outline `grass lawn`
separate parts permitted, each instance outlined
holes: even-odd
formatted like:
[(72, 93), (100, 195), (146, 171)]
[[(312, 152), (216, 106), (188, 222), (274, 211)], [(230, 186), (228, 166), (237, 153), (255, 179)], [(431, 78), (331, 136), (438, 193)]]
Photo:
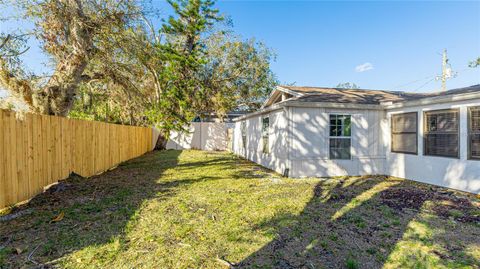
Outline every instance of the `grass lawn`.
[[(5, 211), (0, 219), (0, 268), (36, 267), (40, 265), (70, 268), (227, 268), (229, 263), (239, 268), (480, 268), (480, 200), (473, 195), (400, 179), (380, 177), (354, 177), (326, 179), (287, 179), (228, 153), (210, 153), (199, 151), (165, 151), (151, 153), (125, 163), (113, 170), (88, 179), (73, 177), (33, 199), (27, 204)], [(17, 218), (9, 219), (10, 214), (21, 214)]]

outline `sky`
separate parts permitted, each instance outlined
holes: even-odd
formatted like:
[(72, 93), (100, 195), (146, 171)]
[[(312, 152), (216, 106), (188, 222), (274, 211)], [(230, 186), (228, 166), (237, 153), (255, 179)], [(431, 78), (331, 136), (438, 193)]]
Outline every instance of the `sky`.
[[(449, 61), (456, 76), (447, 82), (448, 89), (480, 84), (480, 68), (469, 68), (468, 63), (480, 56), (480, 1), (466, 2), (438, 2), (390, 1), (350, 2), (340, 1), (334, 2), (312, 1), (218, 1), (216, 7), (233, 21), (233, 30), (244, 38), (253, 38), (264, 43), (276, 53), (277, 59), (270, 65), (281, 84), (294, 84), (300, 86), (318, 86), (333, 87), (342, 82), (353, 82), (362, 88), (392, 90), (400, 90), (414, 92), (426, 92), (439, 90), (441, 83), (434, 78), (441, 73), (442, 51), (447, 48)], [(33, 70), (37, 72), (48, 70), (42, 63), (47, 61), (33, 41), (31, 50), (24, 57), (25, 63)], [(165, 1), (153, 0), (153, 5), (165, 14), (171, 14), (170, 9)], [(28, 27), (28, 24), (4, 23), (0, 27), (2, 31), (20, 26)]]

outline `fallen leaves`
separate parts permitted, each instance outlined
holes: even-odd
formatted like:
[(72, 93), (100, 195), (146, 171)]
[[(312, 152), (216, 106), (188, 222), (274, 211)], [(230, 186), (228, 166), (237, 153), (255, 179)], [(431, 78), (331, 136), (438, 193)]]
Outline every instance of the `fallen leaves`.
[(65, 216), (64, 212), (61, 212), (61, 213), (51, 220), (51, 222), (58, 222), (62, 220), (63, 220), (64, 216)]

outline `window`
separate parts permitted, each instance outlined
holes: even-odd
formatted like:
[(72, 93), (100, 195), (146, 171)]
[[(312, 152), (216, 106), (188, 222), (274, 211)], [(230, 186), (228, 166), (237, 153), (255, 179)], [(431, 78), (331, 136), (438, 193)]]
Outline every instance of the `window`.
[(480, 160), (480, 107), (473, 107), (469, 109), (469, 159), (475, 159)]
[(240, 126), (242, 139), (242, 142), (244, 150), (246, 151), (247, 147), (246, 146), (247, 141), (246, 138), (246, 121), (242, 121)]
[(391, 152), (406, 153), (417, 154), (417, 116), (417, 112), (413, 112), (409, 113), (397, 114), (392, 115), (391, 122)]
[(351, 115), (330, 115), (330, 128), (329, 151), (330, 159), (351, 159)]
[(424, 123), (424, 155), (451, 157), (459, 158), (459, 114), (458, 110), (439, 110), (437, 111), (433, 111), (425, 112)]
[(265, 153), (270, 153), (269, 144), (269, 117), (264, 117), (262, 120), (262, 135), (263, 147), (262, 152)]

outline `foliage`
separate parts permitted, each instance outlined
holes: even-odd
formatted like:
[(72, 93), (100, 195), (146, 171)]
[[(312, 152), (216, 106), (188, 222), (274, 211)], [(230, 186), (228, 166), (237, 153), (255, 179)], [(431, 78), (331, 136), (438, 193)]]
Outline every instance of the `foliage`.
[(275, 77), (270, 70), (270, 62), (275, 59), (275, 55), (261, 42), (257, 42), (253, 39), (243, 40), (228, 33), (222, 32), (218, 32), (210, 37), (207, 41), (208, 53), (207, 57), (208, 63), (204, 65), (200, 73), (200, 79), (208, 92), (210, 93), (206, 96), (213, 96), (213, 105), (208, 105), (201, 110), (207, 113), (211, 112), (224, 113), (233, 108), (248, 110), (253, 110), (259, 108), (274, 87), (277, 82)]
[(347, 83), (342, 83), (336, 84), (338, 85), (334, 88), (349, 89), (359, 89), (359, 85), (358, 87), (355, 83), (345, 82)]
[[(167, 137), (171, 129), (180, 130), (195, 117), (205, 114), (225, 115), (228, 111), (236, 109), (250, 110), (257, 109), (277, 81), (270, 69), (270, 62), (276, 58), (265, 45), (252, 39), (242, 40), (227, 29), (228, 23), (214, 6), (214, 2), (209, 0), (188, 0), (168, 1), (174, 12), (157, 29), (151, 21), (155, 13), (147, 13), (145, 7), (135, 0), (114, 1), (110, 0), (24, 0), (8, 2), (21, 10), (21, 16), (36, 24), (31, 34), (0, 35), (0, 84), (28, 104), (31, 110), (41, 113), (139, 125), (156, 124)], [(33, 37), (40, 41), (43, 51), (49, 56), (54, 67), (53, 74), (45, 80), (26, 73), (22, 67), (20, 54), (25, 48), (27, 37)]]
[(476, 60), (472, 61), (469, 63), (469, 67), (475, 68), (479, 66), (480, 66), (480, 58), (479, 56)]
[[(54, 67), (52, 75), (44, 82), (36, 81), (22, 75), (22, 69), (11, 65), (5, 56), (0, 57), (0, 84), (27, 103), (33, 111), (45, 114), (58, 115), (67, 115), (73, 105), (79, 84), (91, 80), (90, 76), (84, 76), (84, 72), (89, 64), (95, 59), (101, 49), (98, 45), (109, 41), (111, 37), (124, 30), (140, 13), (138, 6), (131, 0), (114, 1), (110, 0), (94, 0), (90, 1), (74, 0), (22, 0), (8, 2), (21, 10), (20, 16), (35, 23), (35, 27), (30, 35), (36, 38), (41, 43), (43, 51), (49, 56)], [(3, 3), (4, 7), (8, 3)]]

